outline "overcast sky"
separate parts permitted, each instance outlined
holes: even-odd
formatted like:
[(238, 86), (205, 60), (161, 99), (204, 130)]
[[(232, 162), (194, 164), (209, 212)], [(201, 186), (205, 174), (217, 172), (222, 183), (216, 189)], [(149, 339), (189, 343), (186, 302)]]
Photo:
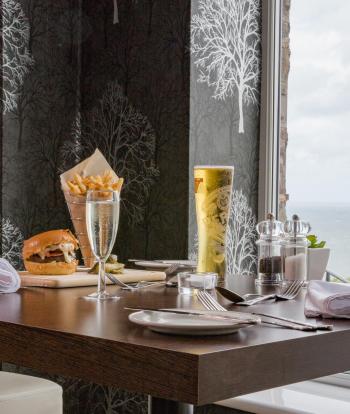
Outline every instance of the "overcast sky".
[(350, 202), (350, 0), (291, 0), (291, 65), (289, 81), (288, 114), (288, 122), (289, 142), (287, 152), (287, 188), (291, 201), (300, 202)]

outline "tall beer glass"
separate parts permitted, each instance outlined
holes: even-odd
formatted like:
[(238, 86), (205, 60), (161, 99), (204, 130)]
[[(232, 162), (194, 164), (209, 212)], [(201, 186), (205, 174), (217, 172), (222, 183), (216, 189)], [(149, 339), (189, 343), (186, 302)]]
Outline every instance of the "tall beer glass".
[(229, 219), (234, 170), (234, 166), (194, 166), (194, 173), (196, 210), (198, 232), (198, 257), (197, 272), (214, 272), (219, 274), (219, 283), (223, 283), (225, 279), (226, 265), (226, 233)]

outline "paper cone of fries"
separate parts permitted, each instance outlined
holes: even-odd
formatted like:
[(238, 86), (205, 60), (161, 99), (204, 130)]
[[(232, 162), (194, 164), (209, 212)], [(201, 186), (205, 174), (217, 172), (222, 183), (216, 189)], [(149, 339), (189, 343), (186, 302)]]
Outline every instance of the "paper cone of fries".
[(86, 222), (86, 191), (90, 189), (103, 190), (113, 189), (120, 192), (123, 183), (123, 179), (118, 177), (100, 151), (96, 148), (94, 154), (60, 176), (61, 185), (74, 227), (76, 235), (79, 241), (81, 251), (85, 266), (92, 267), (96, 259), (91, 249), (87, 233)]
[(72, 195), (69, 191), (64, 191), (65, 198), (70, 214), (71, 220), (72, 220), (76, 236), (79, 241), (79, 245), (85, 266), (90, 267), (94, 266), (95, 259), (94, 255), (91, 249), (87, 233), (86, 224), (86, 197), (76, 196)]

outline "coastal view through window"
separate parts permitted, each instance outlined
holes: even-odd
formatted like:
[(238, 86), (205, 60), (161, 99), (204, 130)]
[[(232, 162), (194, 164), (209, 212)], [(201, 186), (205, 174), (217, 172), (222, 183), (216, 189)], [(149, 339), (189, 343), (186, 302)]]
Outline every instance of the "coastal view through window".
[(348, 124), (350, 117), (350, 52), (349, 48), (350, 30), (348, 19), (350, 12), (350, 2), (322, 0), (288, 0), (284, 2), (282, 48), (281, 96), (280, 181), (280, 218), (291, 217), (295, 212), (312, 225), (312, 234), (316, 234), (320, 240), (325, 240), (331, 251), (328, 269), (350, 279), (350, 193), (348, 186), (350, 179), (350, 145)]

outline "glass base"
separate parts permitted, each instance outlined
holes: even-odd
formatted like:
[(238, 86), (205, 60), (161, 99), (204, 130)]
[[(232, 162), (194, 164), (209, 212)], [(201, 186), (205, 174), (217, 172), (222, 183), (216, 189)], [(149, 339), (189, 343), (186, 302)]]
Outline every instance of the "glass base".
[(120, 297), (116, 295), (112, 295), (106, 292), (102, 293), (96, 292), (83, 297), (84, 299), (91, 300), (101, 301), (110, 300), (119, 300), (120, 298)]
[(282, 276), (279, 274), (274, 274), (268, 275), (260, 273), (259, 273), (258, 277), (255, 281), (255, 284), (258, 286), (267, 286), (271, 285), (275, 286), (277, 285), (281, 285), (283, 281)]

